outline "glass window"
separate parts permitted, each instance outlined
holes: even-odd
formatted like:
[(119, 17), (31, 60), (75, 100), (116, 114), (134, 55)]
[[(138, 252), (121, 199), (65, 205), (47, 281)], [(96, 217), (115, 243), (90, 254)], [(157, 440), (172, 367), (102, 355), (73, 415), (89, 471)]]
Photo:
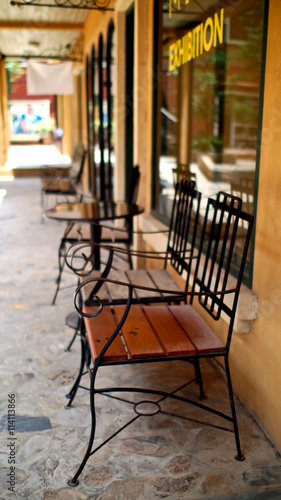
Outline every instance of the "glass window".
[[(158, 70), (157, 79), (158, 83), (155, 95), (155, 125), (156, 129), (154, 158), (156, 171), (153, 197), (155, 210), (160, 217), (169, 219), (175, 181), (183, 175), (195, 179), (198, 190), (202, 192), (204, 209), (204, 200), (221, 190), (242, 196), (244, 210), (252, 213), (254, 205), (254, 188), (257, 157), (257, 147), (264, 16), (265, 0), (234, 1), (230, 3), (211, 0), (200, 2), (194, 0), (177, 2), (164, 0), (155, 3), (155, 12), (160, 12), (160, 25), (157, 29), (161, 47), (155, 60), (155, 66)], [(250, 277), (250, 256), (247, 273)]]

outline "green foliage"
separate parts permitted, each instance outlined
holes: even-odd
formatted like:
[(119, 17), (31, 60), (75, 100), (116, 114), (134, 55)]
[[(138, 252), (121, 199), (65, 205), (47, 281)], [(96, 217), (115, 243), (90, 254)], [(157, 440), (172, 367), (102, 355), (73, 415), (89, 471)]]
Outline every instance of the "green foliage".
[(19, 61), (7, 60), (5, 63), (6, 73), (7, 71), (7, 76), (8, 92), (10, 93), (12, 89), (12, 83), (16, 81), (18, 79), (25, 73), (25, 69)]
[(37, 127), (36, 126), (36, 131), (42, 135), (47, 135), (51, 133), (54, 130), (55, 126), (55, 120), (51, 118), (49, 119), (44, 119), (39, 121)]
[(205, 133), (198, 133), (193, 139), (192, 144), (192, 148), (195, 150), (203, 152), (208, 152), (211, 150), (212, 144), (212, 136), (204, 134)]

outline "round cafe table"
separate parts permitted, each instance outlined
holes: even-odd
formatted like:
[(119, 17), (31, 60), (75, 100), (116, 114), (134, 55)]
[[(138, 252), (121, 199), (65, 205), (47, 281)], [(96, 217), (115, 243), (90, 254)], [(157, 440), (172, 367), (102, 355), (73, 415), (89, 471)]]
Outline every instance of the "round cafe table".
[[(72, 203), (65, 203), (59, 204), (52, 208), (46, 211), (46, 216), (51, 219), (72, 223), (86, 223), (90, 224), (91, 237), (91, 241), (99, 244), (101, 241), (101, 236), (102, 228), (99, 224), (106, 221), (112, 221), (122, 219), (129, 219), (144, 212), (144, 208), (138, 205), (125, 202), (93, 201), (94, 202)], [(99, 246), (96, 246), (94, 252), (94, 265), (95, 269), (100, 269), (100, 250)]]

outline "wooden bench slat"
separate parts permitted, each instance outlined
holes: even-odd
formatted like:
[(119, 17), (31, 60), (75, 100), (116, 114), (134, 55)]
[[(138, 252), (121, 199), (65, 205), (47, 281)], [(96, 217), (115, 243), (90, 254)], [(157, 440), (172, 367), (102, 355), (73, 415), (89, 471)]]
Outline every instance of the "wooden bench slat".
[[(136, 305), (131, 307), (128, 317), (122, 329), (122, 333), (131, 358), (134, 359), (148, 357), (157, 357), (165, 355), (163, 350), (154, 332), (142, 310), (141, 306)], [(115, 306), (114, 311), (119, 321), (124, 313), (124, 306)]]
[[(121, 271), (111, 270), (108, 277), (117, 281), (128, 282), (142, 286), (154, 288), (156, 286), (163, 289), (169, 289), (178, 291), (182, 291), (179, 286), (175, 283), (173, 279), (166, 270), (135, 270)], [(98, 294), (103, 303), (108, 304), (120, 301), (125, 302), (128, 297), (128, 288), (121, 285), (108, 282), (102, 286)], [(138, 289), (134, 289), (134, 295), (139, 301), (146, 300), (146, 302), (149, 298), (162, 300), (164, 296), (169, 296), (173, 297), (173, 294), (163, 294), (156, 292)], [(92, 282), (82, 288), (82, 296), (84, 301), (88, 297), (95, 283)], [(100, 271), (93, 271), (87, 278), (99, 277), (101, 275)]]
[[(82, 287), (82, 289), (81, 289), (83, 301), (87, 300), (87, 299), (93, 288), (97, 282), (98, 281), (91, 281), (91, 282)], [(103, 303), (109, 303), (110, 298), (109, 297), (107, 289), (105, 285), (103, 285), (98, 293), (98, 296)], [(91, 274), (84, 279), (82, 277), (81, 282), (86, 280), (87, 279), (97, 278), (101, 276), (101, 272), (99, 271), (92, 271)]]
[[(116, 322), (110, 307), (104, 307), (100, 314), (92, 318), (84, 318), (87, 335), (93, 360), (95, 362), (101, 351), (104, 346), (116, 329)], [(122, 360), (126, 360), (128, 356), (120, 335), (118, 334), (103, 357), (104, 361)], [(89, 314), (98, 309), (97, 307), (84, 307), (82, 311)]]
[[(113, 243), (117, 240), (122, 240), (127, 241), (129, 237), (128, 233), (124, 230), (124, 231), (115, 230), (114, 228), (114, 224), (113, 222), (112, 227), (113, 228), (107, 227), (102, 227), (102, 236), (101, 241), (104, 242), (104, 241)], [(107, 221), (107, 225), (108, 225), (110, 221)], [(126, 227), (122, 228), (120, 229), (126, 229), (124, 228)]]
[(143, 310), (146, 316), (148, 317), (150, 322), (153, 327), (158, 338), (167, 356), (171, 356), (192, 354), (196, 354), (196, 349), (179, 324), (169, 310), (167, 306), (162, 305), (156, 306), (143, 306)]
[[(120, 336), (118, 335), (104, 356), (104, 361), (123, 360), (128, 359), (128, 353), (131, 359), (149, 358), (169, 356), (176, 356), (218, 352), (222, 352), (225, 346), (191, 305), (181, 305), (167, 306), (163, 305), (149, 306), (133, 305), (130, 310), (128, 317), (122, 329), (122, 333), (128, 352), (125, 347)], [(103, 308), (100, 314), (93, 318), (85, 318), (85, 323), (92, 355), (95, 362), (103, 347), (116, 328), (115, 314), (118, 322), (122, 317), (126, 306), (114, 306), (114, 309), (108, 306)], [(84, 312), (88, 313), (98, 309), (96, 307), (84, 307)]]
[[(151, 278), (146, 270), (128, 270), (127, 275), (131, 283), (142, 286), (148, 287), (155, 288), (155, 285)], [(134, 289), (134, 293), (136, 297), (140, 300), (150, 298), (156, 298), (161, 300), (162, 296), (159, 292), (147, 291), (149, 290)]]
[(219, 351), (222, 352), (225, 348), (224, 344), (221, 341), (207, 324), (201, 317), (197, 311), (190, 305), (181, 305), (179, 306), (175, 305), (173, 306), (169, 306), (169, 309), (184, 329), (198, 351), (199, 352), (210, 353)]
[[(167, 270), (163, 269), (152, 269), (148, 271), (148, 273), (152, 278), (158, 288), (167, 289), (173, 291), (183, 292), (182, 291), (182, 290), (177, 284), (168, 272)], [(172, 295), (172, 293), (170, 294), (163, 294), (163, 297)]]
[(67, 239), (73, 239), (77, 240), (81, 239), (81, 241), (90, 241), (90, 229), (89, 224), (84, 223), (86, 224), (78, 223), (80, 224), (74, 224), (74, 225), (71, 230), (67, 233)]
[[(110, 299), (110, 301), (113, 301), (122, 300), (123, 303), (127, 301), (128, 295), (128, 287), (108, 282), (109, 283), (106, 283), (107, 288)], [(124, 271), (111, 270), (109, 274), (109, 278), (113, 280), (120, 281), (127, 283), (128, 279)]]

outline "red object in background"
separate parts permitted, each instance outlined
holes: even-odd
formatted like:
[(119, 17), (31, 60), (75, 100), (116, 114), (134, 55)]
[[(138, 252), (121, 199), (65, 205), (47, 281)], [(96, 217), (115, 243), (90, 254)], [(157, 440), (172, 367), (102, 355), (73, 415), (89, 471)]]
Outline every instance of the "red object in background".
[(26, 82), (26, 74), (24, 74), (15, 81), (11, 83), (11, 91), (9, 94), (9, 100), (18, 101), (35, 101), (50, 100), (50, 117), (56, 119), (56, 96), (52, 95), (39, 95), (33, 96), (27, 95)]

